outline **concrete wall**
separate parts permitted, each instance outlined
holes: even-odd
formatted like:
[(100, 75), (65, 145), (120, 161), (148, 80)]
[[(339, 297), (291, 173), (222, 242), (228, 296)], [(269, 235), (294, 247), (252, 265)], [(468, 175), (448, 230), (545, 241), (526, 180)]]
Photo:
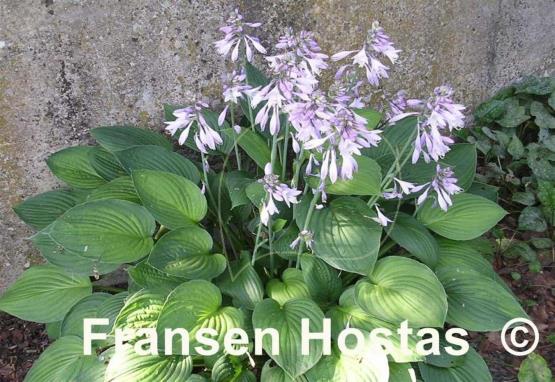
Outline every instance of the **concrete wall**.
[(266, 22), (263, 40), (268, 46), (286, 26), (309, 29), (317, 33), (323, 46), (330, 52), (358, 47), (373, 20), (379, 20), (403, 51), (401, 63), (396, 67), (392, 83), (393, 87), (406, 88), (414, 95), (424, 95), (439, 83), (448, 82), (456, 87), (459, 98), (471, 106), (488, 96), (498, 87), (525, 73), (542, 73), (553, 69), (555, 34), (555, 3), (551, 0), (423, 0), (403, 1), (381, 0), (237, 1), (205, 0), (0, 0), (0, 290), (10, 284), (25, 267), (39, 259), (25, 239), (31, 233), (13, 214), (10, 207), (26, 197), (49, 189), (57, 185), (44, 164), (45, 157), (59, 149), (87, 141), (89, 129), (95, 126), (129, 122), (160, 129), (162, 125), (161, 105), (167, 102), (186, 102), (199, 92), (216, 98), (220, 90), (219, 79), (223, 64), (210, 44), (219, 37), (217, 30), (230, 10), (238, 6), (248, 19)]

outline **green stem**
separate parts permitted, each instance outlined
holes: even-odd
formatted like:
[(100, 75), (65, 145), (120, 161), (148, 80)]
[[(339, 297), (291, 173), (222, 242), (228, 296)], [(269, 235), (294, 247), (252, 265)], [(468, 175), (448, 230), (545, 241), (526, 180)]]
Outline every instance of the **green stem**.
[[(316, 204), (320, 197), (321, 192), (317, 191), (314, 195), (310, 203), (310, 205), (301, 232), (304, 231), (308, 230), (310, 223)], [(299, 244), (299, 246), (297, 254), (297, 262), (296, 267), (299, 268), (300, 266), (300, 257), (304, 249), (304, 243), (302, 240)]]
[(278, 139), (277, 135), (278, 134), (274, 135), (272, 140), (271, 159), (272, 171), (274, 171), (276, 160), (278, 155), (277, 154), (277, 147)]
[[(238, 148), (237, 139), (238, 138), (234, 137), (234, 148), (238, 170), (241, 171), (242, 167), (242, 164), (241, 155)], [(231, 127), (233, 130), (235, 125), (234, 114), (234, 104), (230, 104), (231, 122)]]
[(260, 221), (258, 226), (253, 253), (252, 260), (251, 259), (252, 265), (254, 265), (256, 261), (256, 257), (258, 249), (261, 244), (259, 242), (263, 223)]
[(291, 185), (292, 188), (296, 188), (298, 184), (301, 169), (304, 157), (304, 148), (301, 147), (298, 157), (295, 162), (295, 170)]
[(285, 127), (285, 132), (283, 145), (282, 152), (281, 165), (282, 163), (282, 169), (281, 180), (285, 180), (287, 165), (287, 154), (288, 150), (289, 132), (289, 123), (287, 123)]

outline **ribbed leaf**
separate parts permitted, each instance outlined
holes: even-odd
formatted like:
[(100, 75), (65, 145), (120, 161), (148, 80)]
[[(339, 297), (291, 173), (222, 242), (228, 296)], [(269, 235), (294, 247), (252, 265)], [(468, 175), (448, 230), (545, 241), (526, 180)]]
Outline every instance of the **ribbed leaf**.
[(521, 364), (518, 375), (519, 382), (552, 382), (552, 373), (545, 359), (540, 355), (536, 353), (531, 353)]
[[(294, 382), (294, 380), (286, 374), (286, 373), (283, 369), (276, 365), (272, 366), (273, 361), (269, 360), (264, 365), (261, 372), (261, 381), (270, 382)], [(302, 377), (297, 380), (301, 381), (305, 381), (306, 379)]]
[(159, 316), (167, 297), (163, 294), (145, 289), (130, 296), (126, 301), (115, 320), (114, 327), (124, 329), (156, 328)]
[(371, 315), (392, 323), (400, 323), (408, 319), (410, 327), (443, 327), (447, 310), (447, 297), (441, 284), (432, 271), (426, 266), (412, 259), (395, 256), (391, 256), (378, 261), (374, 270), (367, 279), (361, 280), (357, 283), (355, 293), (357, 302), (362, 309)]
[(249, 203), (249, 199), (246, 194), (245, 190), (248, 185), (254, 182), (254, 180), (247, 172), (241, 171), (232, 171), (226, 174), (225, 179), (226, 184), (232, 204), (232, 208), (247, 204)]
[(193, 366), (192, 357), (172, 356), (166, 356), (138, 355), (132, 345), (125, 345), (124, 350), (116, 353), (110, 360), (106, 370), (105, 382), (157, 382), (162, 381), (173, 382), (186, 381), (191, 374)]
[[(331, 356), (323, 356), (317, 365), (316, 365), (306, 373), (307, 379), (312, 382), (352, 382), (356, 381), (373, 382), (389, 382), (389, 368), (386, 354), (377, 343), (371, 343), (369, 333), (365, 333), (365, 343), (361, 345), (360, 351), (355, 354), (342, 353), (337, 346), (333, 347)], [(351, 336), (346, 339), (347, 346), (352, 349), (356, 346), (356, 340)]]
[(47, 164), (54, 175), (69, 185), (79, 189), (93, 189), (107, 182), (94, 169), (90, 161), (91, 151), (95, 151), (95, 147), (83, 146), (73, 147), (64, 149), (53, 154), (47, 159)]
[(190, 279), (204, 279), (209, 280), (219, 275), (225, 270), (227, 263), (223, 254), (210, 254), (213, 244), (212, 239), (209, 233), (201, 228), (193, 227), (188, 227), (175, 230), (164, 235), (155, 245), (148, 259), (148, 263), (154, 267), (170, 275)]
[(263, 336), (263, 348), (268, 354), (290, 377), (295, 378), (303, 374), (317, 364), (322, 355), (322, 341), (310, 341), (308, 355), (301, 355), (301, 320), (305, 318), (309, 320), (311, 332), (321, 332), (323, 328), (323, 314), (319, 307), (312, 301), (308, 299), (297, 299), (288, 301), (282, 306), (273, 299), (267, 299), (256, 305), (253, 315), (253, 328), (273, 328), (279, 332), (279, 354), (271, 353), (272, 339), (268, 336)]
[[(239, 309), (232, 307), (221, 307), (222, 299), (220, 290), (212, 283), (202, 280), (194, 280), (185, 283), (176, 288), (168, 297), (159, 317), (157, 329), (159, 334), (159, 338), (163, 338), (164, 329), (183, 328), (189, 332), (190, 342), (190, 352), (194, 355), (194, 348), (200, 344), (195, 340), (196, 332), (201, 328), (210, 328), (216, 330), (218, 336), (212, 338), (222, 344), (225, 335), (230, 328), (242, 328), (244, 320), (243, 314)], [(181, 348), (181, 342), (179, 336), (174, 336), (173, 351), (178, 353)]]
[[(250, 130), (245, 130), (238, 135), (237, 143), (258, 166), (263, 169), (267, 163), (271, 162), (271, 152), (265, 140), (258, 134)], [(273, 169), (274, 173), (279, 174), (281, 170), (281, 166), (277, 163)]]
[(433, 200), (428, 200), (418, 211), (418, 220), (422, 222), (426, 227), (440, 235), (453, 240), (470, 240), (478, 237), (493, 227), (506, 215), (506, 211), (492, 201), (476, 195), (462, 193), (458, 194), (453, 197), (453, 206), (446, 212), (435, 206)]
[(165, 294), (169, 293), (173, 289), (187, 280), (181, 277), (174, 276), (155, 268), (145, 260), (135, 266), (128, 269), (128, 273), (133, 283), (140, 289), (148, 289), (154, 291), (159, 291)]
[(314, 233), (314, 251), (315, 255), (337, 269), (360, 274), (368, 274), (372, 269), (377, 259), (381, 235), (381, 227), (371, 219), (371, 213), (362, 200), (346, 197), (342, 197), (332, 201), (328, 207), (318, 211), (313, 215), (311, 227)]
[(230, 263), (232, 277), (228, 272), (223, 273), (215, 282), (223, 293), (232, 297), (235, 306), (242, 307), (253, 311), (256, 304), (263, 300), (264, 294), (264, 287), (260, 278), (255, 269), (254, 269), (248, 256), (242, 256), (241, 260)]
[(389, 382), (414, 382), (414, 376), (416, 375), (414, 370), (410, 364), (406, 363), (397, 363), (389, 362), (389, 369), (390, 377)]
[(304, 254), (301, 258), (302, 275), (312, 298), (321, 306), (325, 306), (337, 300), (341, 294), (342, 290), (342, 282), (338, 272), (323, 261), (312, 255)]
[(482, 358), (471, 347), (468, 352), (464, 357), (464, 361), (461, 365), (448, 368), (437, 367), (423, 363), (418, 363), (423, 382), (491, 382), (492, 378), (487, 366)]
[(91, 165), (97, 173), (103, 178), (108, 181), (110, 181), (126, 174), (125, 170), (122, 167), (115, 156), (111, 153), (100, 147), (95, 146), (94, 149), (89, 152), (90, 157), (89, 158)]
[(43, 193), (32, 197), (19, 204), (14, 208), (14, 212), (18, 215), (20, 219), (33, 228), (39, 230), (46, 227), (66, 211), (80, 202), (81, 198), (74, 192), (67, 190), (56, 190)]
[(51, 265), (38, 265), (32, 267), (23, 273), (21, 277), (0, 297), (0, 310), (4, 311), (23, 320), (45, 323), (62, 320), (73, 305), (83, 298), (91, 294), (92, 287), (88, 277), (74, 276), (66, 273), (61, 269)]
[(393, 360), (400, 363), (421, 361), (425, 358), (417, 353), (416, 347), (420, 338), (415, 334), (408, 336), (406, 347), (401, 345), (401, 338), (397, 331), (399, 325), (384, 321), (368, 314), (357, 305), (355, 298), (355, 288), (351, 287), (344, 292), (340, 298), (339, 305), (332, 308), (326, 313), (326, 317), (331, 319), (332, 337), (337, 340), (339, 333), (346, 328), (356, 328), (371, 333), (374, 329), (382, 328), (390, 330), (392, 335), (388, 337), (390, 355)]
[(123, 263), (137, 260), (147, 255), (152, 247), (153, 241), (151, 237), (154, 233), (155, 221), (145, 208), (130, 202), (121, 200), (98, 200), (79, 205), (68, 211), (54, 223), (49, 231), (51, 238), (63, 248), (80, 256), (104, 262), (117, 263)]
[(85, 257), (80, 256), (80, 252), (74, 252), (64, 247), (53, 240), (50, 234), (51, 225), (31, 237), (32, 243), (41, 253), (44, 258), (51, 264), (62, 268), (68, 272), (79, 275), (97, 276), (109, 273), (117, 269), (121, 265), (118, 263), (108, 263)]
[(98, 317), (107, 318), (109, 319), (109, 326), (105, 327), (106, 332), (111, 332), (114, 325), (116, 319), (124, 305), (126, 300), (129, 296), (129, 293), (126, 291), (111, 296), (98, 307)]
[(122, 176), (124, 177), (117, 178), (91, 192), (87, 199), (89, 201), (105, 199), (114, 199), (125, 200), (139, 204), (141, 203), (140, 199), (135, 190), (131, 177), (127, 176)]
[(268, 296), (276, 301), (281, 305), (285, 304), (288, 301), (301, 298), (310, 299), (310, 294), (308, 288), (304, 281), (302, 272), (300, 270), (293, 268), (289, 268), (283, 271), (281, 279), (270, 279), (266, 285), (266, 291)]
[(436, 240), (424, 226), (417, 220), (411, 216), (402, 212), (399, 212), (395, 221), (390, 227), (389, 232), (390, 237), (397, 243), (404, 248), (421, 261), (430, 267), (434, 267), (438, 259), (438, 245)]
[(138, 170), (133, 172), (132, 176), (136, 190), (144, 205), (161, 224), (171, 229), (196, 225), (205, 215), (207, 211), (207, 205), (205, 197), (194, 183), (184, 177), (173, 174), (158, 171), (146, 170)]
[(166, 172), (182, 176), (193, 182), (194, 184), (198, 184), (200, 180), (200, 175), (198, 170), (192, 162), (183, 156), (158, 146), (137, 146), (118, 152), (115, 154), (129, 175), (136, 170), (154, 170)]
[(107, 150), (111, 152), (119, 151), (133, 146), (150, 145), (157, 145), (170, 150), (172, 149), (171, 142), (166, 139), (163, 135), (149, 130), (131, 127), (129, 126), (113, 126), (109, 127), (100, 127), (91, 130), (91, 135), (95, 138), (97, 142)]
[(94, 318), (98, 317), (105, 318), (98, 315), (98, 310), (101, 305), (109, 299), (111, 295), (106, 293), (95, 293), (84, 298), (74, 305), (63, 320), (61, 327), (61, 336), (72, 336), (83, 337), (83, 320), (86, 318)]
[(81, 338), (73, 336), (67, 336), (61, 338), (48, 347), (40, 356), (26, 376), (25, 382), (78, 381), (102, 382), (106, 366), (96, 355), (87, 356), (83, 355), (83, 346)]

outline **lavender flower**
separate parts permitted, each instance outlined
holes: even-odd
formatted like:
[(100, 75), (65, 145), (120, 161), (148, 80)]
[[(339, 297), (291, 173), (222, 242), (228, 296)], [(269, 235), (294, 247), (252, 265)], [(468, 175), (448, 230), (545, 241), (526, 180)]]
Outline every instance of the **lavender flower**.
[[(347, 58), (352, 55), (352, 66), (356, 66), (365, 70), (366, 74), (366, 78), (369, 83), (374, 86), (379, 86), (379, 83), (382, 78), (388, 78), (388, 72), (389, 68), (378, 59), (379, 55), (385, 56), (393, 65), (398, 58), (398, 54), (400, 51), (394, 48), (389, 36), (386, 35), (382, 27), (375, 21), (368, 33), (367, 39), (361, 50), (357, 51), (342, 51), (332, 56), (332, 60), (337, 61)], [(338, 75), (343, 74), (348, 66), (345, 66), (339, 69)]]
[(223, 77), (224, 89), (223, 93), (224, 99), (227, 104), (223, 110), (220, 114), (218, 119), (218, 123), (220, 126), (224, 123), (227, 112), (230, 104), (238, 104), (239, 100), (241, 99), (252, 90), (251, 86), (245, 83), (246, 78), (246, 74), (242, 71), (238, 73), (235, 71)]
[(303, 61), (307, 64), (307, 68), (315, 75), (321, 74), (319, 73), (328, 67), (326, 61), (329, 57), (325, 54), (321, 53), (321, 49), (316, 41), (312, 32), (302, 31), (298, 34), (294, 35), (291, 30), (288, 30), (285, 35), (281, 36), (276, 46), (280, 50), (293, 53), (298, 60)]
[(393, 221), (384, 215), (378, 207), (376, 204), (375, 208), (377, 213), (377, 217), (373, 217), (372, 220), (373, 220), (377, 223), (385, 227), (386, 226)]
[(288, 207), (292, 204), (298, 204), (297, 196), (301, 194), (302, 192), (287, 185), (279, 182), (278, 176), (273, 174), (271, 165), (269, 162), (265, 167), (265, 177), (258, 181), (262, 183), (267, 194), (267, 200), (262, 207), (260, 213), (260, 218), (262, 223), (267, 226), (271, 215), (279, 212), (273, 200), (285, 202)]
[(251, 63), (253, 56), (253, 48), (262, 54), (266, 54), (266, 50), (260, 43), (258, 38), (245, 33), (245, 27), (257, 28), (261, 26), (261, 23), (252, 23), (243, 21), (243, 17), (236, 9), (230, 16), (227, 21), (228, 25), (220, 28), (220, 31), (224, 33), (225, 35), (223, 39), (216, 42), (215, 45), (220, 55), (226, 57), (231, 50), (231, 60), (235, 61), (238, 59), (241, 42), (243, 42), (245, 46), (245, 52), (247, 60)]
[(297, 248), (301, 243), (305, 243), (308, 248), (312, 250), (313, 240), (313, 232), (308, 230), (302, 230), (299, 234), (297, 238), (290, 244), (290, 248), (293, 249)]
[(223, 143), (221, 136), (209, 126), (203, 115), (202, 110), (209, 106), (203, 102), (197, 102), (194, 106), (175, 110), (173, 113), (177, 120), (170, 122), (166, 122), (167, 125), (165, 129), (172, 135), (175, 135), (179, 130), (183, 129), (179, 135), (178, 141), (181, 146), (186, 142), (191, 130), (195, 124), (198, 128), (194, 135), (194, 140), (197, 147), (202, 153), (207, 153), (207, 148), (214, 150), (216, 149), (216, 145), (219, 145)]
[(457, 186), (457, 178), (454, 177), (454, 172), (448, 167), (443, 168), (438, 164), (436, 167), (436, 175), (432, 181), (421, 186), (421, 188), (428, 186), (425, 190), (419, 197), (417, 200), (417, 204), (422, 204), (428, 197), (431, 190), (435, 191), (436, 195), (436, 200), (442, 210), (447, 211), (452, 204), (451, 196), (462, 191), (461, 187)]
[(403, 195), (408, 195), (411, 193), (417, 192), (426, 186), (417, 186), (410, 182), (404, 181), (394, 177), (394, 187), (392, 191), (383, 193), (383, 197), (386, 199), (399, 199), (403, 197)]

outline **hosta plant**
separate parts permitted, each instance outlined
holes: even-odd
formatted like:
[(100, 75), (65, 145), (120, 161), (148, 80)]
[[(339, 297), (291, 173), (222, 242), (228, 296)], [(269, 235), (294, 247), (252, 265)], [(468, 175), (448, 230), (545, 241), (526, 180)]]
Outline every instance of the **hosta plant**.
[[(33, 196), (16, 207), (17, 214), (37, 232), (30, 238), (47, 263), (30, 267), (0, 298), (0, 309), (23, 319), (46, 323), (52, 342), (27, 375), (27, 381), (395, 381), (492, 381), (486, 364), (473, 349), (456, 358), (441, 350), (419, 353), (420, 328), (446, 329), (452, 326), (479, 332), (500, 330), (509, 319), (526, 315), (473, 243), (506, 214), (496, 203), (473, 192), (477, 152), (472, 144), (455, 144), (449, 133), (464, 126), (463, 107), (452, 100), (452, 89), (440, 85), (426, 100), (410, 99), (404, 91), (389, 97), (380, 86), (399, 54), (379, 24), (374, 24), (360, 48), (328, 56), (322, 53), (311, 32), (285, 33), (270, 52), (250, 33), (260, 26), (233, 13), (216, 47), (234, 70), (225, 79), (223, 108), (215, 112), (202, 99), (190, 106), (165, 106), (167, 136), (128, 126), (102, 127), (90, 131), (99, 145), (66, 148), (48, 157), (48, 167), (67, 187)], [(398, 334), (391, 336), (388, 350), (366, 338), (355, 354), (340, 351), (342, 329), (355, 328), (367, 334), (380, 327), (396, 331), (404, 322), (411, 331), (406, 352)], [(243, 352), (222, 351), (206, 356), (199, 348), (198, 332), (212, 330), (215, 345), (226, 341), (226, 333), (240, 328), (250, 335)], [(135, 332), (115, 347), (118, 329), (149, 329), (161, 334), (167, 329), (185, 329), (190, 335), (190, 351), (183, 351), (184, 338), (169, 343), (176, 352), (164, 355), (163, 335), (149, 343), (145, 332)], [(307, 354), (303, 354), (300, 335), (304, 318), (313, 332), (325, 330), (324, 318), (331, 319), (329, 350), (319, 340), (311, 341)], [(106, 318), (106, 324), (95, 329), (108, 335), (92, 342), (92, 355), (84, 354), (84, 318)], [(277, 344), (265, 336), (258, 345), (251, 334), (273, 328), (280, 334)], [(319, 79), (332, 69), (336, 70), (333, 82), (325, 88)], [(253, 63), (258, 59), (267, 68), (259, 71)], [(142, 347), (151, 353), (142, 356), (135, 350)], [(123, 269), (126, 279), (115, 278)]]

